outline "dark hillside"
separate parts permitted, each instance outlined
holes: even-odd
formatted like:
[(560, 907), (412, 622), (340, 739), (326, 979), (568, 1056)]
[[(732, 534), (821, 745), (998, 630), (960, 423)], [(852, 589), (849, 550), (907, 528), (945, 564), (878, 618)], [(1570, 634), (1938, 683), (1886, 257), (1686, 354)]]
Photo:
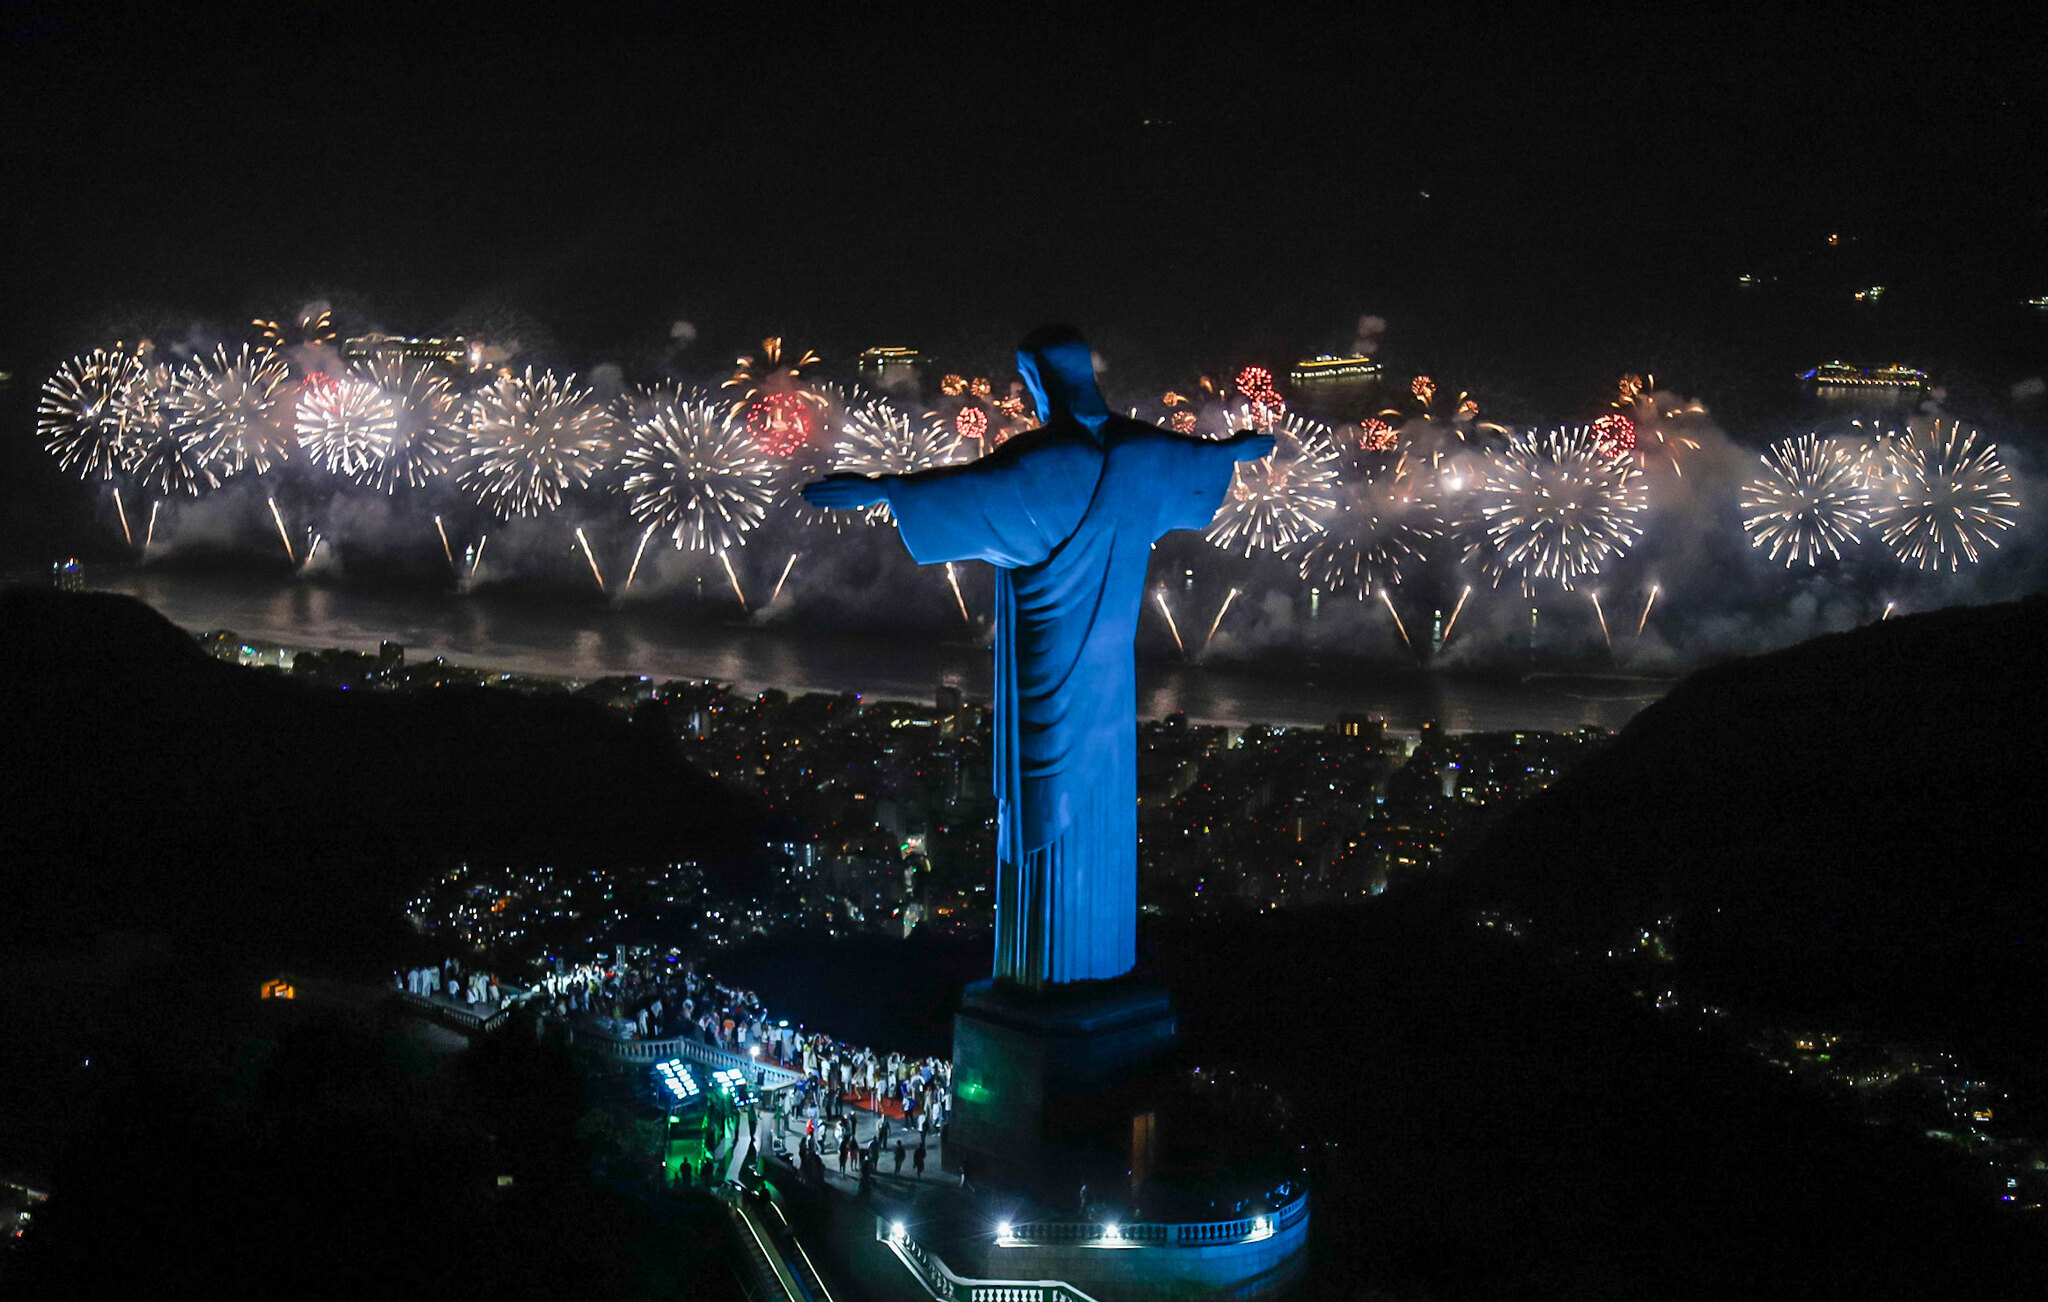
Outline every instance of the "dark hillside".
[(19, 588), (0, 595), (0, 718), (6, 719), (8, 766), (0, 835), (9, 848), (8, 897), (0, 938), (57, 944), (117, 927), (305, 959), (294, 943), (329, 948), (371, 919), (388, 920), (425, 871), (460, 860), (615, 864), (692, 857), (729, 870), (744, 866), (750, 810), (677, 758), (670, 740), (584, 701), (479, 690), (392, 694), (314, 689), (275, 673), (219, 663), (145, 605), (123, 597)]
[(2048, 760), (2038, 734), (2048, 715), (2048, 599), (2038, 596), (2014, 604), (1961, 608), (1885, 621), (1695, 675), (1635, 719), (1613, 744), (1502, 822), (1472, 861), (1480, 892), (1532, 916), (1566, 942), (1597, 948), (1670, 915), (1683, 969), (1718, 995), (1781, 1018), (1823, 1017), (1872, 1030), (1943, 1038), (2041, 1081), (2034, 1028), (2048, 1008), (2048, 877), (2042, 873), (2041, 823), (2048, 814)]

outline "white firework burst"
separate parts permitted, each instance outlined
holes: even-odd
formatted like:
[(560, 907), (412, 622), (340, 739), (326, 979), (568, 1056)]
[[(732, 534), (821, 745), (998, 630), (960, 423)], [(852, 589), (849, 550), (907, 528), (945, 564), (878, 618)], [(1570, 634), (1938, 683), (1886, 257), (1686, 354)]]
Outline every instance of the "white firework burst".
[(1641, 473), (1629, 459), (1610, 456), (1601, 440), (1584, 427), (1512, 436), (1504, 448), (1490, 452), (1483, 482), (1472, 489), (1467, 505), (1475, 530), (1465, 558), (1479, 557), (1496, 585), (1509, 574), (1518, 577), (1526, 592), (1540, 579), (1556, 580), (1565, 590), (1599, 574), (1606, 563), (1625, 554), (1643, 532), (1637, 518), (1646, 502)]
[(180, 369), (169, 399), (173, 422), (189, 450), (224, 477), (251, 467), (260, 475), (291, 458), (294, 442), (290, 418), (289, 368), (283, 358), (269, 349), (254, 349), (245, 344), (232, 355), (224, 345)]
[(137, 449), (128, 434), (122, 414), (122, 396), (141, 374), (145, 365), (137, 354), (118, 345), (112, 350), (96, 349), (66, 362), (43, 384), (37, 409), (37, 428), (48, 452), (56, 457), (60, 469), (76, 471), (82, 479), (111, 479), (131, 461)]
[(576, 387), (573, 374), (565, 379), (529, 368), (520, 376), (503, 376), (479, 393), (470, 409), (468, 457), (460, 482), (485, 506), (503, 518), (534, 516), (558, 509), (564, 489), (585, 487), (605, 462), (614, 421), (601, 407), (591, 402), (591, 389)]
[(458, 397), (447, 376), (431, 364), (398, 358), (380, 358), (357, 364), (353, 373), (358, 379), (376, 386), (389, 404), (393, 419), (383, 456), (370, 467), (362, 482), (389, 492), (400, 486), (421, 488), (431, 480), (450, 473), (461, 447)]
[(626, 473), (622, 483), (633, 518), (648, 528), (666, 532), (677, 548), (719, 553), (745, 542), (745, 534), (761, 524), (775, 493), (770, 481), (776, 463), (761, 452), (733, 403), (692, 400), (664, 405), (632, 427), (619, 465)]
[(295, 426), (302, 449), (332, 473), (365, 483), (390, 454), (397, 418), (396, 404), (374, 383), (352, 376), (338, 379), (322, 376), (303, 385), (296, 406)]
[(1901, 564), (1923, 570), (1958, 569), (1965, 563), (1975, 565), (1999, 545), (1999, 536), (2015, 526), (2019, 500), (2010, 490), (2011, 476), (1993, 444), (1955, 423), (1944, 433), (1938, 423), (1926, 433), (1909, 435), (1891, 444), (1892, 490), (1878, 501), (1874, 518), (1881, 538)]
[(1787, 567), (1800, 563), (1815, 567), (1823, 558), (1840, 559), (1843, 547), (1857, 544), (1870, 518), (1870, 496), (1864, 487), (1856, 456), (1841, 442), (1811, 433), (1778, 442), (1761, 458), (1765, 474), (1745, 486), (1740, 505), (1746, 514), (1742, 524), (1755, 548), (1768, 548), (1772, 561), (1782, 556)]
[(1338, 453), (1329, 426), (1290, 414), (1272, 426), (1276, 450), (1264, 459), (1238, 463), (1222, 507), (1203, 535), (1216, 547), (1249, 555), (1253, 549), (1282, 550), (1325, 530), (1327, 517), (1335, 510)]

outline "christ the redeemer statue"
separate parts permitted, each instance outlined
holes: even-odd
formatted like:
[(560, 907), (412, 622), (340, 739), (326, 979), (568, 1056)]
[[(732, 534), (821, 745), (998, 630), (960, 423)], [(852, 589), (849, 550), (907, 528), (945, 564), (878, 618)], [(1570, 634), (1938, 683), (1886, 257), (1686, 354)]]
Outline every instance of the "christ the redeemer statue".
[(922, 565), (980, 559), (996, 567), (994, 773), (999, 809), (995, 976), (1032, 988), (1123, 976), (1135, 963), (1136, 792), (1134, 643), (1152, 543), (1170, 530), (1205, 527), (1223, 501), (1236, 463), (1271, 454), (1273, 438), (1247, 431), (1225, 442), (1188, 438), (1109, 413), (1096, 385), (1090, 348), (1070, 327), (1047, 327), (1033, 333), (1018, 348), (1018, 369), (1036, 402), (1041, 428), (1018, 435), (974, 463), (897, 476), (836, 475), (806, 486), (802, 494), (813, 507), (849, 509), (886, 503), (913, 558)]

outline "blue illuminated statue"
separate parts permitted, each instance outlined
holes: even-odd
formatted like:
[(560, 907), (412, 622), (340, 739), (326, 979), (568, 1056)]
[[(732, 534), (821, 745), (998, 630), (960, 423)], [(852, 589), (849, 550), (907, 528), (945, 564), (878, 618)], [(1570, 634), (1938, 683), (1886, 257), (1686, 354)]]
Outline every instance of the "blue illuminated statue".
[(1032, 988), (1122, 976), (1135, 962), (1136, 796), (1134, 635), (1141, 610), (1151, 545), (1169, 530), (1205, 527), (1223, 501), (1236, 463), (1271, 454), (1271, 436), (1246, 432), (1224, 442), (1188, 438), (1109, 413), (1095, 382), (1090, 348), (1072, 328), (1047, 326), (1018, 346), (1018, 367), (1043, 423), (972, 463), (899, 476), (835, 475), (803, 489), (812, 506), (847, 509), (887, 503), (909, 552), (921, 565), (980, 559), (996, 567), (994, 770), (999, 809), (995, 976)]

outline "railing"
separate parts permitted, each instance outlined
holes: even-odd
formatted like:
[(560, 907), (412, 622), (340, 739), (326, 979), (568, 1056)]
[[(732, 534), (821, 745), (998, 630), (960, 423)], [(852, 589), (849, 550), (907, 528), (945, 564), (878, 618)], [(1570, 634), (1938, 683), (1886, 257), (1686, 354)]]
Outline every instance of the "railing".
[(509, 1018), (515, 992), (497, 1004), (494, 1011), (482, 1015), (437, 998), (414, 995), (407, 991), (399, 990), (394, 992), (399, 1001), (409, 1007), (430, 1014), (434, 1019), (475, 1034), (487, 1034), (500, 1028)]
[(723, 1050), (693, 1037), (685, 1036), (643, 1040), (619, 1038), (594, 1029), (564, 1025), (570, 1044), (588, 1048), (616, 1062), (650, 1065), (673, 1058), (682, 1058), (711, 1069), (739, 1068), (746, 1072), (751, 1083), (759, 1075), (762, 1089), (770, 1089), (801, 1082), (801, 1074), (773, 1062)]
[(1010, 1227), (1006, 1240), (1020, 1245), (1045, 1246), (1088, 1243), (1117, 1242), (1159, 1247), (1193, 1247), (1244, 1241), (1289, 1230), (1307, 1214), (1308, 1195), (1305, 1191), (1273, 1213), (1213, 1222), (1186, 1222), (1110, 1224), (1102, 1222), (1031, 1222)]
[(951, 1271), (942, 1260), (913, 1238), (895, 1233), (888, 1222), (877, 1220), (877, 1239), (886, 1243), (914, 1274), (929, 1294), (940, 1302), (1096, 1302), (1091, 1296), (1065, 1281), (1053, 1280), (996, 1280), (963, 1278)]

